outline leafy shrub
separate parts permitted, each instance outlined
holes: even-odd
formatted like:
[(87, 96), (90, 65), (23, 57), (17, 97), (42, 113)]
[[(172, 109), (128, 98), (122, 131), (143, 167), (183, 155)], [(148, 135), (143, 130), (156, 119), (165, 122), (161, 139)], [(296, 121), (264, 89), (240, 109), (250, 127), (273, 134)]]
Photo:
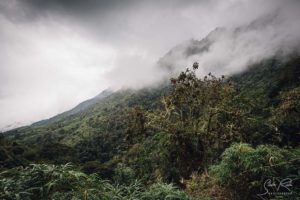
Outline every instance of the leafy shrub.
[(88, 174), (97, 173), (101, 172), (102, 163), (101, 163), (97, 161), (90, 161), (88, 162), (87, 162), (81, 165), (81, 169), (83, 172)]
[(161, 133), (157, 133), (152, 136), (149, 136), (143, 140), (143, 142), (132, 145), (130, 149), (127, 151), (125, 157), (124, 155), (126, 165), (132, 168), (136, 172), (137, 178), (141, 179), (147, 184), (153, 183), (162, 180), (167, 181), (169, 180), (165, 177), (169, 177), (172, 172), (172, 163), (167, 162), (168, 150), (165, 145), (168, 139), (166, 134)]
[[(299, 177), (300, 171), (300, 149), (283, 149), (275, 146), (267, 145), (260, 145), (255, 148), (252, 147), (248, 144), (241, 143), (239, 144), (234, 144), (229, 148), (226, 149), (223, 155), (221, 162), (218, 164), (210, 167), (210, 172), (221, 185), (232, 191), (237, 198), (244, 199), (251, 199), (258, 194), (259, 194), (266, 179), (274, 179), (281, 180), (288, 177), (295, 178), (294, 175)], [(293, 188), (294, 190), (298, 190), (300, 188)]]
[(114, 171), (114, 175), (113, 179), (116, 183), (128, 185), (134, 181), (136, 176), (136, 175), (133, 169), (124, 165), (125, 164), (119, 163), (115, 169)]
[(283, 92), (280, 93), (280, 101), (279, 106), (273, 109), (272, 112), (273, 116), (272, 116), (271, 120), (276, 128), (279, 136), (281, 136), (282, 143), (287, 144), (291, 146), (296, 146), (299, 144), (300, 140), (300, 133), (299, 135), (300, 129), (300, 87), (296, 87), (296, 88)]
[[(102, 200), (192, 200), (192, 198), (172, 185), (162, 184), (162, 183), (154, 185), (147, 189), (138, 181), (133, 181), (129, 184), (112, 184), (99, 178), (96, 174), (87, 175), (75, 169), (69, 164), (59, 166), (42, 164), (36, 164), (25, 168), (20, 167), (5, 171), (0, 174), (0, 199), (12, 200), (13, 199), (20, 199), (24, 200), (31, 199), (59, 199), (63, 200), (67, 199)], [(122, 171), (128, 169), (121, 167)]]
[[(161, 199), (170, 200), (196, 200), (196, 198), (193, 198), (189, 197), (186, 193), (182, 191), (177, 189), (176, 187), (171, 184), (165, 185), (167, 184), (165, 184), (158, 183), (151, 186), (148, 191), (145, 192), (142, 199), (145, 200), (163, 200)], [(201, 198), (201, 200), (209, 200), (209, 198)]]
[(199, 174), (195, 172), (194, 172), (189, 180), (184, 180), (187, 192), (191, 195), (194, 196), (205, 196), (213, 198), (215, 200), (232, 200), (233, 198), (232, 194), (223, 187), (218, 184), (215, 179), (206, 172)]

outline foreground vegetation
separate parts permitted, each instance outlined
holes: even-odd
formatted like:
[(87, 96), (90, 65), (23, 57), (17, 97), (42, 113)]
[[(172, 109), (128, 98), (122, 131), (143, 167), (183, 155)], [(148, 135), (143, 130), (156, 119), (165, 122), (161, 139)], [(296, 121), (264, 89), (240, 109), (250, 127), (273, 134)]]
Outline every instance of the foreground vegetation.
[[(211, 74), (203, 78), (196, 77), (198, 66), (195, 62), (192, 68), (184, 71), (177, 77), (171, 79), (171, 85), (137, 91), (128, 90), (116, 92), (107, 96), (91, 106), (75, 114), (60, 116), (59, 120), (44, 121), (35, 125), (11, 131), (0, 139), (0, 159), (2, 170), (0, 177), (0, 197), (4, 199), (139, 199), (255, 199), (260, 198), (295, 199), (299, 198), (300, 158), (300, 58), (292, 55), (286, 62), (273, 58), (254, 65), (247, 72), (228, 78), (215, 76)], [(74, 163), (74, 168), (64, 164), (69, 162)], [(42, 163), (34, 165), (30, 163)], [(278, 186), (284, 183), (284, 187)]]
[(196, 200), (201, 198), (194, 198), (190, 197), (185, 193), (179, 190), (171, 184), (157, 183), (148, 188), (146, 188), (139, 182), (135, 180), (126, 184), (118, 183), (112, 184), (108, 181), (104, 181), (96, 174), (88, 175), (76, 170), (69, 164), (59, 166), (40, 164), (36, 165), (31, 165), (25, 168), (20, 167), (7, 171), (1, 173), (0, 188), (2, 192), (0, 195), (0, 199), (18, 199), (22, 200), (29, 199), (81, 199), (110, 200), (128, 200), (142, 199), (144, 200), (165, 199)]

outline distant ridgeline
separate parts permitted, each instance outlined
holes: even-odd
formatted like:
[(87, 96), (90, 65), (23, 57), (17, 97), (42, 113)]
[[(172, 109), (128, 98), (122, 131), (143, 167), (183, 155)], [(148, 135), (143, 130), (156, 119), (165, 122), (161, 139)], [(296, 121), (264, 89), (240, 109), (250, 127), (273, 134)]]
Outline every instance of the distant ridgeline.
[[(170, 192), (175, 195), (184, 195), (179, 199), (253, 199), (263, 192), (264, 180), (271, 178), (278, 180), (289, 178), (294, 182), (285, 190), (286, 194), (272, 193), (269, 197), (280, 197), (296, 199), (299, 194), (299, 181), (300, 151), (299, 147), (300, 137), (300, 56), (294, 55), (284, 60), (276, 58), (267, 59), (251, 66), (245, 72), (229, 77), (216, 77), (211, 74), (203, 78), (198, 78), (195, 73), (197, 67), (182, 72), (168, 84), (137, 90), (126, 89), (115, 92), (105, 91), (96, 97), (80, 104), (73, 109), (46, 120), (41, 121), (29, 126), (9, 131), (0, 136), (0, 169), (7, 172), (0, 174), (0, 199), (15, 199), (7, 194), (19, 193), (33, 199), (46, 198), (39, 193), (31, 194), (30, 192), (22, 194), (22, 189), (27, 191), (26, 186), (16, 187), (9, 186), (8, 179), (15, 183), (22, 174), (15, 176), (11, 168), (19, 166), (27, 166), (31, 163), (59, 164), (73, 163), (76, 169), (86, 173), (83, 180), (90, 181), (91, 185), (100, 181), (93, 178), (89, 179), (87, 174), (97, 173), (101, 179), (108, 179), (121, 185), (132, 185), (136, 179), (146, 185), (163, 182), (172, 183), (185, 189), (187, 194), (179, 193), (170, 188)], [(70, 192), (72, 188), (64, 188), (62, 184), (49, 186), (47, 199), (61, 191)], [(44, 165), (34, 169), (46, 174)], [(82, 195), (77, 187), (73, 196)], [(166, 190), (167, 185), (161, 185), (157, 190)], [(198, 49), (190, 49), (190, 51), (205, 51), (205, 47)], [(29, 173), (30, 167), (17, 173)], [(50, 170), (65, 170), (58, 167)]]

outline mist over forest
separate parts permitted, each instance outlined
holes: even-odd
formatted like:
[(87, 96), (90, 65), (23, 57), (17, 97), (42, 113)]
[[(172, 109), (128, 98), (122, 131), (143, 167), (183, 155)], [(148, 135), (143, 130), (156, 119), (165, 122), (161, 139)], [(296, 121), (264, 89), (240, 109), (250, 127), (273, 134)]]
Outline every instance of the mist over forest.
[[(268, 0), (263, 2), (257, 1), (221, 1), (217, 0), (209, 1), (131, 1), (73, 1), (5, 0), (0, 3), (1, 42), (0, 109), (7, 114), (0, 117), (0, 124), (1, 130), (29, 124), (39, 120), (48, 118), (72, 108), (81, 102), (95, 96), (105, 89), (133, 88), (137, 89), (161, 82), (170, 76), (170, 71), (164, 69), (171, 64), (173, 71), (178, 72), (197, 61), (201, 67), (198, 73), (203, 76), (210, 72), (220, 75), (229, 75), (243, 71), (251, 64), (274, 55), (279, 55), (283, 57), (291, 52), (298, 51), (300, 30), (298, 25), (299, 15), (299, 5), (297, 1)], [(204, 48), (204, 51), (197, 52), (197, 48)], [(197, 44), (204, 39), (203, 44)], [(167, 54), (171, 49), (172, 53)]]
[(300, 2), (296, 0), (167, 0), (161, 1), (139, 0), (1, 0), (0, 5), (0, 148), (0, 199), (106, 199), (158, 200), (169, 199), (196, 200), (299, 199), (300, 133)]

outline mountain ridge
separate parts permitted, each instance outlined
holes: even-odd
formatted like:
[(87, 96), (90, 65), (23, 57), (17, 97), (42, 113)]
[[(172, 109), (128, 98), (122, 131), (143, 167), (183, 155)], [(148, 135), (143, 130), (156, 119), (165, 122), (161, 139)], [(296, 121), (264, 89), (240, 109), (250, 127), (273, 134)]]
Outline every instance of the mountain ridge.
[(107, 97), (114, 93), (110, 90), (106, 89), (107, 90), (104, 90), (100, 93), (94, 97), (90, 99), (84, 101), (78, 104), (78, 105), (71, 109), (56, 115), (47, 119), (38, 121), (39, 122), (35, 122), (30, 126), (41, 126), (57, 122), (60, 120), (61, 120), (72, 115), (74, 115), (92, 106), (102, 99)]

